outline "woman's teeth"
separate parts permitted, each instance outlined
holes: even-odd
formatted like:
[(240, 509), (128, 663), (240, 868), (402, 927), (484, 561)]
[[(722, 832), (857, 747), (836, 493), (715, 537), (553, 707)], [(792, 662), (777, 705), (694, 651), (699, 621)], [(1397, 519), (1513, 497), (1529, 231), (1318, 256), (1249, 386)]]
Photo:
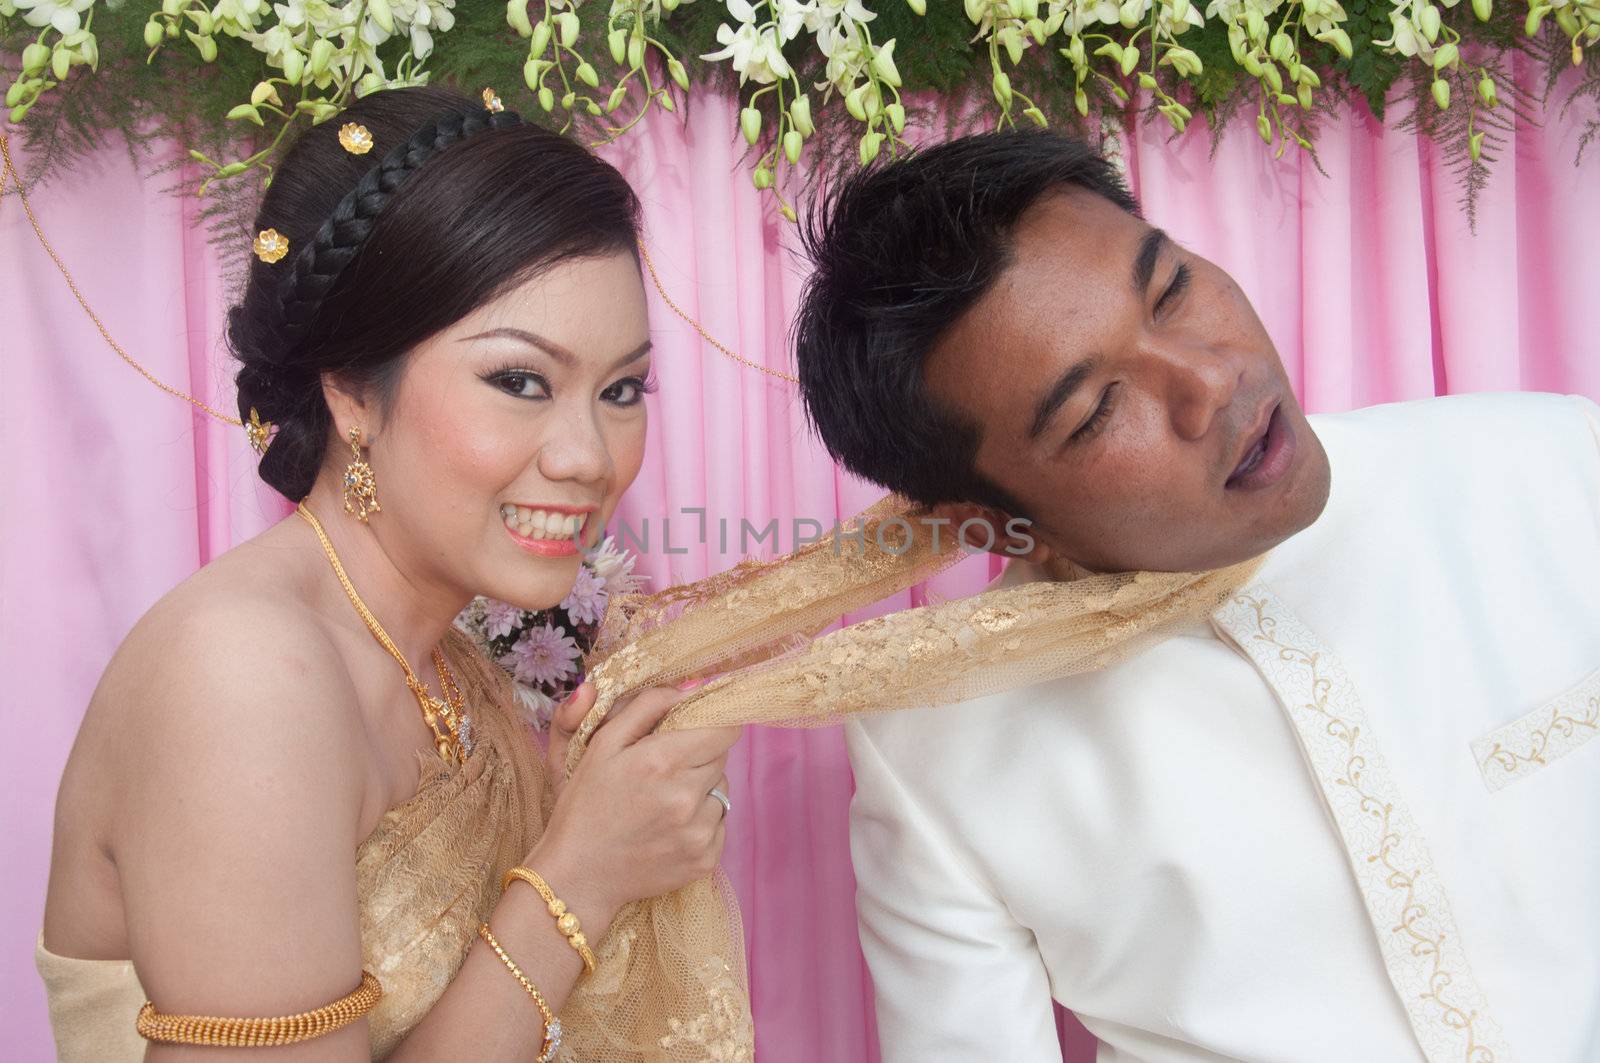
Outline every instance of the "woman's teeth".
[(559, 513), (509, 504), (502, 505), (501, 512), (502, 518), (507, 528), (524, 537), (536, 540), (556, 540), (576, 538), (583, 528), (587, 515)]

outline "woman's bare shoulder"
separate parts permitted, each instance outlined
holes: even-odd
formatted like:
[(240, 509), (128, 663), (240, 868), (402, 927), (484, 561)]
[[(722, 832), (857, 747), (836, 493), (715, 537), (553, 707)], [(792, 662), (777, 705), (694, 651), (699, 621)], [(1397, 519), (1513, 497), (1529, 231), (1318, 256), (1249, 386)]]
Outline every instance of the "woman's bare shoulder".
[(169, 594), (143, 618), (124, 642), (95, 696), (57, 808), (69, 808), (73, 793), (98, 802), (86, 818), (114, 868), (127, 955), (133, 957), (146, 993), (172, 1010), (227, 1014), (290, 1008), (307, 994), (338, 996), (362, 963), (355, 861), (367, 784), (368, 751), (347, 666), (311, 605), (296, 594), (293, 566), (274, 572), (264, 560), (241, 566), (226, 557)]
[(257, 770), (293, 779), (359, 809), (361, 773), (350, 762), (363, 752), (365, 740), (349, 671), (317, 614), (297, 591), (295, 566), (287, 558), (246, 545), (199, 571), (160, 600), (134, 627), (109, 663), (89, 707), (63, 788), (72, 784), (75, 769), (111, 784), (97, 787), (130, 812), (139, 807), (137, 796), (153, 788), (192, 787), (198, 778), (225, 788)]

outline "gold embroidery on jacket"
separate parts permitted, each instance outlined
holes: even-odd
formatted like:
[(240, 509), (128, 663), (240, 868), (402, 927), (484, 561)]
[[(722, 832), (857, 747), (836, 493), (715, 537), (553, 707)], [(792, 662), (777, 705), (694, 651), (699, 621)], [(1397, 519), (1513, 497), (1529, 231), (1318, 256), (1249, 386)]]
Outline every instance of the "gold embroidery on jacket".
[(1555, 760), (1572, 752), (1600, 733), (1600, 670), (1596, 670), (1567, 692), (1524, 716), (1475, 740), (1470, 744), (1486, 786), (1492, 792), (1529, 775)]
[(1220, 608), (1213, 619), (1254, 661), (1287, 710), (1340, 833), (1378, 938), (1383, 960), (1429, 1063), (1509, 1063), (1511, 1055), (1470, 970), (1444, 890), (1419, 831), (1402, 802), (1381, 751), (1367, 732), (1357, 693), (1336, 657), (1265, 586), (1257, 585)]

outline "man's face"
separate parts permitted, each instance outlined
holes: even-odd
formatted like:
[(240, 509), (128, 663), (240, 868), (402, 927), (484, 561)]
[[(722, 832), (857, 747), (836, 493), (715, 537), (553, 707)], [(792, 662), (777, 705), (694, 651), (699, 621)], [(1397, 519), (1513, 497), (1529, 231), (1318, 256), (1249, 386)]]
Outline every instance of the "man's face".
[(1219, 267), (1174, 245), (1164, 234), (1094, 193), (1075, 189), (1049, 195), (1025, 213), (1014, 231), (1014, 261), (981, 300), (941, 337), (925, 364), (925, 380), (934, 401), (982, 430), (975, 468), (1025, 509), (1034, 537), (1055, 553), (1094, 570), (1194, 571), (1221, 567), (1259, 554), (1313, 522), (1327, 501), (1328, 460), (1299, 407), (1273, 345), (1239, 286)]

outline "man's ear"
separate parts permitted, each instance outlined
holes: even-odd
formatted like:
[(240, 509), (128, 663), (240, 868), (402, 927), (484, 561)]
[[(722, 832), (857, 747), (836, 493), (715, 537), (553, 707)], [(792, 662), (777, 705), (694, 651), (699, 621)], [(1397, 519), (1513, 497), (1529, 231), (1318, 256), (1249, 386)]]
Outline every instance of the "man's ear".
[(934, 506), (930, 516), (950, 521), (952, 538), (958, 538), (969, 549), (976, 551), (986, 550), (1011, 560), (1020, 560), (1035, 564), (1043, 564), (1053, 556), (1052, 549), (1031, 533), (1031, 523), (1021, 518), (1014, 518), (996, 508), (967, 502), (952, 502)]

